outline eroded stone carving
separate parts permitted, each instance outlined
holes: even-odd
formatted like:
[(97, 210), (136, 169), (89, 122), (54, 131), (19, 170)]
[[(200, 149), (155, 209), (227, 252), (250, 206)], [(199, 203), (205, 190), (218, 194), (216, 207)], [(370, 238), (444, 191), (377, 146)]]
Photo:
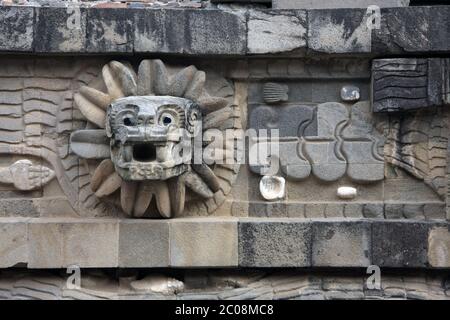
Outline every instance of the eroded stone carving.
[(421, 180), (435, 191), (440, 197), (444, 199), (447, 189), (447, 181), (446, 176), (447, 160), (448, 128), (445, 122), (443, 112), (437, 111), (433, 113), (423, 111), (410, 114), (400, 115), (391, 118), (384, 150), (386, 161), (394, 165), (403, 169), (415, 177)]
[(38, 165), (34, 164), (29, 160), (23, 159), (25, 160), (19, 160), (14, 163), (8, 167), (4, 168), (0, 168), (0, 183), (13, 184), (17, 189), (26, 191), (35, 189), (39, 188), (43, 186), (53, 179), (55, 175), (54, 171), (49, 168), (42, 165)]
[[(76, 106), (89, 121), (99, 129), (94, 129), (90, 126), (83, 130), (74, 131), (71, 136), (72, 150), (84, 159), (103, 159), (93, 173), (90, 184), (97, 197), (102, 198), (114, 197), (115, 192), (120, 191), (120, 203), (124, 212), (130, 216), (141, 218), (149, 209), (154, 197), (159, 215), (167, 218), (182, 214), (186, 203), (189, 199), (212, 200), (216, 208), (223, 202), (237, 173), (236, 168), (232, 167), (230, 175), (222, 175), (219, 171), (229, 167), (224, 165), (220, 166), (213, 163), (194, 163), (192, 148), (183, 148), (187, 142), (192, 142), (199, 129), (233, 130), (239, 127), (239, 111), (228, 98), (217, 96), (212, 96), (207, 92), (206, 74), (192, 66), (183, 69), (167, 67), (159, 60), (145, 60), (141, 62), (137, 75), (130, 66), (113, 60), (102, 68), (102, 77), (97, 82), (81, 88), (74, 98)], [(215, 150), (223, 151), (234, 147), (225, 140), (223, 145), (214, 146)], [(212, 141), (202, 141), (207, 147)]]

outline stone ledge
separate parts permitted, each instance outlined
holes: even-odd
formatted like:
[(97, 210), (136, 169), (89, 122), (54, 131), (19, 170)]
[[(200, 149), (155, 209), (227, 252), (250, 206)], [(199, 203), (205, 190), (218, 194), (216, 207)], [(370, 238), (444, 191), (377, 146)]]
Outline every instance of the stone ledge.
[(356, 219), (352, 220), (326, 219), (319, 220), (286, 218), (188, 218), (167, 220), (85, 219), (33, 218), (0, 218), (0, 268), (6, 268), (25, 263), (30, 268), (63, 268), (74, 264), (84, 268), (96, 267), (147, 268), (172, 267), (177, 268), (240, 267), (366, 267), (372, 263), (381, 267), (402, 268), (439, 268), (450, 269), (450, 223), (442, 222)]
[[(227, 7), (220, 9), (172, 9), (82, 8), (78, 11), (60, 7), (0, 7), (0, 53), (72, 54), (76, 53), (93, 54), (159, 54), (231, 56), (264, 55), (307, 57), (319, 54), (377, 56), (391, 56), (401, 54), (450, 53), (450, 46), (447, 40), (450, 36), (450, 6), (387, 8), (381, 10), (381, 29), (371, 30), (366, 26), (367, 12), (363, 9), (332, 9), (310, 10), (269, 9), (265, 10), (247, 9), (233, 10)], [(80, 16), (74, 16), (79, 11)]]

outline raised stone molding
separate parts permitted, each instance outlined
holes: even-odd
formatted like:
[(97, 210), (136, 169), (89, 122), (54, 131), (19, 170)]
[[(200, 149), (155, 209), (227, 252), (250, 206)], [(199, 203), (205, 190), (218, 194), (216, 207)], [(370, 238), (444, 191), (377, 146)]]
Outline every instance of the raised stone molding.
[(83, 268), (95, 267), (116, 268), (155, 268), (166, 267), (189, 268), (228, 267), (365, 267), (374, 264), (383, 267), (399, 268), (450, 269), (450, 240), (449, 223), (439, 222), (354, 219), (346, 221), (334, 219), (324, 220), (248, 218), (225, 218), (183, 218), (171, 220), (91, 219), (36, 218), (0, 218), (0, 253), (0, 268), (6, 268), (25, 264), (29, 269), (44, 268), (60, 268), (77, 265)]
[[(2, 22), (0, 29), (0, 53), (19, 52), (49, 54), (55, 53), (68, 54), (76, 52), (91, 54), (128, 54), (153, 53), (157, 54), (243, 56), (247, 55), (314, 56), (318, 54), (363, 55), (371, 57), (381, 54), (385, 56), (402, 54), (449, 53), (449, 24), (450, 6), (382, 8), (380, 29), (370, 30), (367, 26), (368, 15), (366, 9), (322, 9), (318, 10), (284, 9), (264, 9), (244, 8), (236, 10), (224, 5), (214, 9), (132, 9), (118, 8), (112, 9), (84, 8), (80, 10), (79, 27), (73, 29), (69, 23), (72, 12), (60, 7), (0, 7), (0, 15)], [(421, 30), (421, 41), (417, 41), (417, 30)], [(281, 29), (277, 21), (284, 21)], [(217, 28), (218, 22), (223, 27)], [(404, 21), (410, 22), (404, 26)]]

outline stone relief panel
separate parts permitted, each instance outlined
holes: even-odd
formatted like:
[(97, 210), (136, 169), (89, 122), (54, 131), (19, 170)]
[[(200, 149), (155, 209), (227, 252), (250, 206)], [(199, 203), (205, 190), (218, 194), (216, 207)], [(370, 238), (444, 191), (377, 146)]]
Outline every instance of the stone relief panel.
[[(412, 113), (384, 113), (377, 109), (377, 100), (370, 101), (370, 67), (364, 70), (354, 68), (351, 63), (341, 61), (331, 66), (327, 63), (311, 72), (312, 65), (303, 65), (303, 71), (292, 67), (297, 63), (281, 61), (275, 68), (275, 62), (261, 60), (257, 63), (261, 72), (256, 72), (255, 61), (251, 70), (249, 89), (249, 114), (248, 127), (256, 129), (279, 129), (278, 148), (269, 145), (268, 150), (278, 150), (275, 154), (250, 167), (249, 185), (254, 184), (267, 174), (286, 178), (286, 193), (283, 199), (275, 199), (270, 202), (263, 196), (249, 186), (249, 214), (253, 216), (285, 216), (313, 218), (317, 217), (445, 219), (445, 207), (447, 187), (447, 177), (448, 111), (439, 107), (445, 104), (447, 81), (443, 76), (439, 86), (442, 97), (439, 104), (423, 104), (423, 108), (430, 107), (425, 113), (415, 106)], [(393, 78), (392, 86), (402, 87), (401, 77), (408, 78), (395, 69), (392, 74), (375, 72), (382, 62), (374, 61), (372, 77), (373, 92), (382, 87), (383, 76)], [(437, 63), (442, 69), (440, 75), (446, 74), (446, 60), (426, 62), (430, 70)], [(278, 162), (278, 172), (266, 171), (274, 162)], [(267, 144), (266, 138), (257, 138), (257, 144)], [(339, 71), (339, 65), (345, 65), (346, 72)], [(390, 90), (389, 80), (383, 90)], [(402, 102), (407, 107), (408, 101), (406, 96)]]
[[(437, 104), (425, 105), (403, 112), (377, 109), (377, 95), (371, 96), (370, 91), (381, 87), (385, 77), (394, 79), (392, 85), (403, 87), (412, 64), (418, 69), (438, 62), (399, 61), (393, 70), (383, 66), (379, 77), (376, 60), (371, 70), (369, 61), (358, 59), (281, 59), (275, 60), (257, 59), (223, 64), (216, 69), (207, 61), (190, 61), (195, 65), (189, 66), (174, 58), (167, 64), (159, 60), (144, 60), (133, 64), (102, 59), (9, 59), (0, 67), (0, 195), (0, 216), (90, 216), (168, 217), (220, 215), (249, 216), (380, 218), (443, 219), (448, 198), (448, 112), (444, 107), (448, 98), (447, 59), (439, 59), (441, 101)], [(187, 151), (177, 162), (174, 158), (177, 147), (192, 141), (192, 137), (177, 135), (174, 129), (181, 128), (192, 133), (194, 119), (202, 120), (202, 135), (209, 130), (278, 129), (277, 147), (279, 155), (256, 164), (192, 163), (193, 154)], [(226, 154), (231, 148), (234, 161), (240, 145), (226, 141), (218, 142), (211, 138), (202, 144), (202, 152), (208, 149)], [(265, 179), (260, 170), (277, 161), (279, 170)], [(258, 145), (268, 141), (257, 138)], [(396, 102), (407, 106), (406, 99)]]
[[(92, 173), (90, 186), (97, 198), (112, 203), (118, 200), (123, 211), (131, 217), (141, 217), (147, 214), (154, 215), (155, 211), (162, 217), (168, 218), (182, 215), (185, 210), (185, 203), (190, 201), (203, 203), (209, 212), (221, 205), (228, 193), (238, 171), (238, 167), (229, 167), (219, 162), (207, 164), (204, 158), (200, 158), (200, 163), (194, 162), (195, 136), (212, 129), (221, 131), (239, 129), (239, 108), (233, 104), (233, 89), (225, 80), (217, 79), (222, 95), (214, 96), (215, 90), (208, 91), (205, 72), (197, 70), (194, 66), (183, 68), (168, 67), (160, 60), (143, 60), (139, 65), (137, 74), (130, 65), (114, 61), (110, 62), (103, 67), (101, 76), (88, 86), (81, 87), (74, 97), (75, 104), (88, 121), (86, 129), (76, 131), (71, 134), (71, 149), (83, 159), (95, 159), (99, 161)], [(214, 148), (215, 154), (220, 149), (224, 154), (228, 146), (227, 141), (223, 141), (221, 145), (212, 140), (200, 140), (200, 152), (205, 148)]]

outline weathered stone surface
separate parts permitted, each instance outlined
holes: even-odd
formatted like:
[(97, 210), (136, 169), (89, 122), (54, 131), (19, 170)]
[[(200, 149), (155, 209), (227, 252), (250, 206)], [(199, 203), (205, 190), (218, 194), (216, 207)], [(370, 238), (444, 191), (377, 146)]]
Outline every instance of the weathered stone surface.
[(381, 218), (381, 220), (384, 216), (384, 205), (381, 203), (367, 203), (369, 204), (364, 204), (363, 209), (363, 214), (365, 218)]
[(312, 265), (317, 267), (322, 266), (327, 266), (358, 267), (370, 265), (371, 257), (371, 228), (370, 224), (354, 222), (352, 223), (326, 223), (314, 222), (313, 227), (312, 258)]
[(367, 25), (367, 21), (366, 10), (358, 9), (354, 9), (350, 11), (345, 9), (336, 9), (332, 10), (314, 10), (308, 11), (308, 49), (314, 52), (333, 53), (371, 53), (371, 31)]
[(109, 267), (118, 265), (118, 249), (119, 243), (118, 239), (119, 233), (118, 222), (113, 220), (111, 221), (99, 219), (91, 222), (84, 221), (80, 223), (64, 223), (61, 230), (63, 239), (63, 245), (62, 250), (64, 259), (63, 264), (64, 267), (71, 265), (77, 265), (81, 267)]
[(13, 184), (15, 188), (25, 191), (31, 190), (38, 189), (42, 187), (55, 177), (54, 171), (44, 166), (34, 164), (29, 160), (23, 159), (15, 162), (8, 167), (0, 167), (0, 182), (6, 184)]
[(306, 48), (307, 26), (306, 11), (300, 10), (292, 10), (286, 11), (278, 10), (276, 11), (250, 11), (248, 18), (248, 41), (247, 46), (249, 54), (261, 54), (283, 52), (304, 52)]
[(344, 205), (344, 217), (349, 218), (362, 218), (363, 216), (363, 204), (355, 203), (349, 203)]
[(76, 131), (71, 134), (70, 142), (70, 146), (73, 152), (74, 152), (81, 157), (88, 159), (104, 159), (110, 157), (110, 150), (109, 139), (106, 135), (105, 130), (79, 130), (81, 131)]
[(248, 212), (248, 216), (253, 217), (287, 217), (287, 204), (283, 202), (257, 202), (253, 201), (249, 203)]
[(392, 223), (381, 222), (373, 225), (372, 234), (372, 263), (379, 266), (392, 267), (406, 267), (410, 268), (417, 267), (427, 267), (428, 229), (428, 224), (391, 222)]
[[(185, 9), (183, 10), (138, 10), (136, 13), (135, 29), (134, 34), (135, 51), (140, 52), (150, 52), (188, 54), (222, 54), (229, 55), (244, 54), (246, 50), (246, 37), (245, 18), (242, 14), (228, 12), (219, 10), (195, 10)], [(218, 24), (222, 27), (217, 28)]]
[(62, 8), (50, 7), (42, 7), (36, 9), (37, 20), (36, 25), (34, 50), (37, 52), (84, 52), (86, 43), (86, 26), (87, 14), (85, 8), (73, 7)]
[(31, 52), (33, 49), (33, 43), (34, 31), (33, 27), (34, 21), (34, 8), (30, 7), (16, 7), (2, 6), (0, 9), (0, 21), (2, 22), (0, 25), (0, 51), (5, 51)]
[(446, 218), (445, 204), (443, 203), (428, 203), (423, 205), (423, 213), (426, 219), (429, 220), (445, 220)]
[(372, 68), (372, 103), (374, 112), (399, 112), (430, 108), (443, 105), (450, 102), (445, 100), (450, 90), (448, 84), (450, 80), (445, 76), (449, 73), (450, 63), (448, 59), (432, 58), (425, 59), (405, 58), (398, 58), (396, 59), (377, 59), (373, 61)]
[(0, 199), (0, 217), (35, 217), (39, 216), (39, 212), (34, 203), (32, 199), (27, 199), (21, 198), (23, 199)]
[(62, 241), (61, 226), (56, 223), (47, 222), (47, 223), (42, 222), (40, 223), (32, 223), (28, 225), (28, 268), (62, 268), (64, 259), (62, 249)]
[[(235, 10), (221, 7), (207, 10), (170, 8), (123, 8), (124, 3), (114, 8), (86, 8), (86, 17), (87, 35), (85, 41), (88, 53), (123, 53), (127, 52), (150, 53), (201, 54), (240, 55), (248, 53), (281, 53), (297, 55), (307, 47), (311, 49), (305, 54), (312, 56), (318, 52), (345, 54), (363, 53), (370, 54), (397, 55), (404, 52), (411, 53), (450, 53), (450, 48), (446, 40), (448, 36), (448, 7), (426, 7), (390, 8), (382, 9), (381, 20), (381, 27), (374, 30), (367, 28), (366, 19), (373, 13), (366, 11), (367, 6), (352, 2), (353, 9), (291, 10), (297, 12), (306, 12), (310, 25), (303, 27), (301, 34), (308, 32), (308, 36), (295, 37), (299, 31), (298, 25), (304, 25), (293, 19), (283, 19), (283, 24), (286, 28), (272, 27), (272, 25), (281, 26), (276, 19), (290, 15), (289, 11), (280, 9), (293, 7), (289, 5), (278, 5), (275, 1), (273, 9), (264, 12), (259, 9)], [(1, 33), (5, 39), (0, 50), (7, 52), (16, 51), (33, 51), (33, 41), (37, 52), (70, 52), (83, 47), (80, 36), (85, 30), (73, 30), (69, 27), (76, 18), (70, 6), (68, 12), (62, 12), (67, 8), (53, 8), (12, 7), (6, 6), (2, 8), (5, 16), (20, 9), (23, 23), (7, 18), (2, 26), (6, 31)], [(45, 24), (42, 19), (33, 19), (33, 13), (41, 10), (61, 10), (61, 17), (50, 18)], [(36, 32), (33, 40), (33, 21), (41, 25), (47, 25), (45, 34), (54, 34), (54, 38), (43, 37), (41, 31)], [(314, 1), (307, 1), (314, 3), (309, 8), (324, 8), (321, 4)], [(258, 15), (271, 15), (269, 20), (257, 20)], [(301, 7), (295, 0), (277, 0), (279, 1), (296, 3), (295, 7)], [(264, 49), (259, 39), (269, 39)], [(249, 26), (248, 30), (245, 14), (256, 17), (248, 20)], [(417, 42), (416, 30), (420, 30), (421, 41)], [(66, 40), (72, 34), (76, 40), (70, 43)], [(336, 5), (334, 1), (330, 6), (346, 7), (345, 3)], [(64, 16), (68, 17), (68, 25), (64, 26)], [(385, 6), (389, 6), (394, 2), (403, 0), (391, 0)], [(215, 28), (217, 22), (226, 28)], [(130, 35), (130, 31), (135, 30), (135, 35)], [(411, 22), (404, 26), (404, 21)]]
[[(286, 106), (281, 106), (271, 107), (263, 105), (264, 106), (259, 106), (253, 109), (250, 114), (249, 121), (250, 128), (257, 130), (266, 129), (268, 130), (273, 129), (278, 129), (280, 137), (316, 136), (317, 134), (317, 121), (314, 121), (313, 115), (314, 109), (309, 106), (304, 105)], [(307, 127), (303, 126), (306, 121), (309, 125)], [(303, 131), (299, 132), (301, 128)]]
[(385, 206), (385, 215), (386, 219), (402, 219), (403, 217), (403, 206), (402, 204), (386, 203)]
[(450, 44), (447, 40), (450, 32), (448, 16), (450, 15), (450, 7), (446, 6), (431, 6), (427, 7), (419, 7), (397, 8), (385, 9), (381, 11), (381, 24), (380, 29), (373, 30), (372, 45), (372, 50), (377, 53), (388, 52), (392, 54), (409, 53), (420, 53), (445, 52), (450, 49)]
[(408, 6), (410, 0), (342, 0), (338, 1), (320, 0), (273, 0), (272, 7), (276, 9), (318, 9), (341, 8), (366, 8), (372, 5), (376, 5), (380, 7), (397, 7)]
[(118, 238), (118, 222), (114, 220), (98, 219), (89, 221), (83, 220), (65, 220), (58, 219), (50, 220), (30, 220), (28, 227), (28, 253), (29, 257), (28, 268), (59, 268), (74, 265), (81, 267), (118, 267), (118, 247), (119, 243)]
[(129, 268), (169, 267), (169, 225), (167, 221), (161, 220), (124, 220), (120, 222), (119, 231), (119, 267)]
[(244, 267), (305, 267), (311, 265), (310, 257), (311, 251), (311, 245), (312, 229), (310, 223), (289, 222), (285, 220), (274, 220), (261, 222), (257, 220), (243, 220), (239, 222), (239, 266)]
[(435, 227), (430, 230), (428, 238), (428, 256), (429, 262), (432, 267), (445, 268), (450, 268), (450, 232), (448, 227)]
[(406, 268), (449, 268), (448, 253), (450, 246), (450, 240), (447, 223), (413, 222), (355, 220), (351, 221), (313, 221), (291, 218), (244, 218), (240, 220), (224, 218), (188, 218), (169, 220), (128, 220), (106, 219), (42, 218), (34, 219), (1, 218), (0, 223), (2, 234), (0, 267), (4, 268), (27, 262), (29, 268), (61, 268), (76, 264), (82, 268), (97, 267), (149, 268), (162, 267), (260, 267), (364, 267), (372, 263), (381, 267)]
[(170, 266), (177, 267), (236, 267), (238, 264), (238, 232), (237, 219), (215, 219), (212, 221), (206, 218), (192, 218), (190, 219), (176, 219), (171, 221), (170, 228)]
[(90, 9), (87, 16), (86, 37), (86, 51), (92, 53), (129, 53), (133, 52), (133, 42), (134, 16), (132, 11), (116, 9)]
[(0, 268), (7, 268), (12, 267), (20, 263), (26, 263), (28, 260), (28, 249), (27, 226), (26, 220), (18, 218), (2, 218), (0, 224)]

